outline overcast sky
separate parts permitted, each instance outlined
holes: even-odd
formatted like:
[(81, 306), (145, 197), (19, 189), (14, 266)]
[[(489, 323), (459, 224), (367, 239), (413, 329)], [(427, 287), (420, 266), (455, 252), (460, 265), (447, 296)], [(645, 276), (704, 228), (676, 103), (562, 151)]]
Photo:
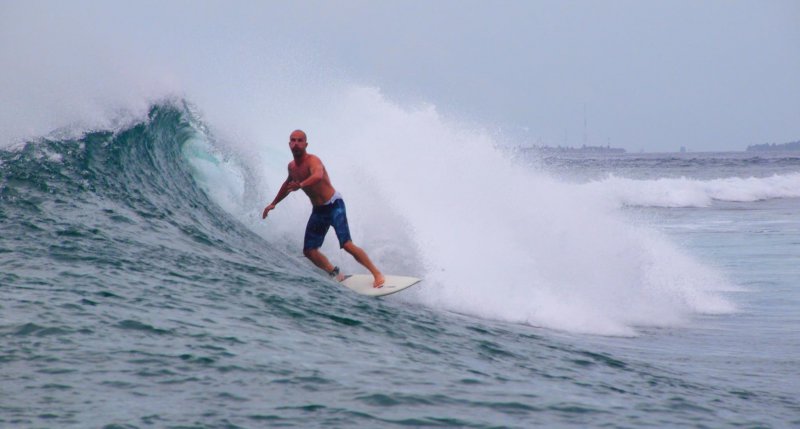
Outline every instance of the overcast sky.
[[(47, 49), (70, 32), (83, 32), (101, 44), (108, 38), (123, 46), (165, 46), (172, 46), (169, 38), (182, 38), (180, 55), (205, 58), (200, 63), (214, 62), (215, 49), (235, 50), (246, 44), (266, 57), (285, 58), (287, 51), (314, 58), (312, 62), (354, 83), (376, 86), (398, 103), (432, 102), (441, 112), (493, 129), (502, 129), (518, 143), (579, 146), (584, 143), (584, 118), (588, 144), (622, 147), (630, 151), (677, 151), (682, 145), (692, 151), (743, 149), (749, 144), (800, 140), (800, 1), (436, 1), (349, 1), (282, 4), (258, 2), (144, 2), (133, 4), (90, 2), (40, 3), (0, 1), (0, 51), (1, 91), (19, 97), (22, 68), (14, 66), (23, 57), (19, 50)], [(37, 28), (61, 29), (37, 35)], [(13, 113), (8, 105), (0, 109), (0, 115)]]
[(314, 43), (358, 77), (379, 85), (389, 94), (418, 94), (445, 108), (453, 108), (485, 121), (528, 130), (527, 137), (547, 144), (583, 144), (585, 106), (589, 144), (610, 144), (633, 150), (678, 150), (681, 145), (693, 150), (741, 149), (752, 143), (800, 140), (800, 1), (690, 1), (470, 2), (456, 1), (370, 6), (373, 2), (364, 2), (358, 7), (321, 11), (308, 21)]

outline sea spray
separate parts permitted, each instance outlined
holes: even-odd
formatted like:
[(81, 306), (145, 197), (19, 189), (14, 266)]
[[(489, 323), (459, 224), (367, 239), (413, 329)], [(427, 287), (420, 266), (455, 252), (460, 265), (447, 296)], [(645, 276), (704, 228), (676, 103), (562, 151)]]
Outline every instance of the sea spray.
[[(734, 306), (716, 292), (730, 287), (716, 270), (688, 255), (655, 230), (637, 224), (610, 202), (614, 194), (591, 187), (563, 182), (552, 176), (511, 162), (487, 133), (472, 129), (440, 116), (432, 105), (404, 108), (387, 101), (376, 88), (352, 87), (334, 106), (320, 106), (309, 114), (315, 127), (305, 129), (309, 137), (309, 152), (321, 156), (336, 188), (345, 196), (354, 242), (366, 249), (384, 272), (422, 276), (426, 281), (413, 293), (406, 293), (405, 299), (443, 310), (561, 330), (614, 335), (634, 335), (636, 326), (665, 326), (685, 323), (692, 314), (734, 311)], [(307, 199), (299, 193), (291, 195), (264, 221), (260, 221), (260, 210), (269, 201), (249, 202), (245, 223), (289, 253), (300, 254), (302, 236), (309, 209)], [(322, 250), (349, 272), (364, 270), (342, 251), (331, 234)], [(264, 182), (255, 185), (275, 193), (285, 177), (285, 166), (275, 171), (275, 159), (265, 162)], [(262, 142), (262, 154), (284, 153), (283, 162), (291, 159), (285, 141)]]

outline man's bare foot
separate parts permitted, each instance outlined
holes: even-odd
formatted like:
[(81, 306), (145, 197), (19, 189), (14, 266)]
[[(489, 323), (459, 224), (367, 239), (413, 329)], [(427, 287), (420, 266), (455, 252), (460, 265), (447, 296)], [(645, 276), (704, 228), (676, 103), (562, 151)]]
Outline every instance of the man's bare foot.
[(328, 275), (333, 279), (340, 283), (345, 280), (346, 276), (342, 274), (338, 266), (334, 266), (332, 270), (328, 271)]
[(385, 277), (380, 273), (377, 275), (375, 275), (375, 280), (373, 284), (374, 289), (375, 288), (382, 288), (385, 283)]

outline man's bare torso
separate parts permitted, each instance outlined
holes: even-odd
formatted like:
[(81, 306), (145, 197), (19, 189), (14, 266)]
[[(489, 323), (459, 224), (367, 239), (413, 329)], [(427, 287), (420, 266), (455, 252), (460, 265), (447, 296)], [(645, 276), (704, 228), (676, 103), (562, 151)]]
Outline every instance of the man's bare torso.
[(288, 166), (290, 180), (300, 183), (311, 176), (313, 168), (321, 168), (323, 172), (323, 178), (312, 185), (302, 188), (314, 206), (318, 206), (322, 205), (332, 198), (335, 192), (328, 175), (320, 159), (314, 155), (307, 154), (298, 162), (295, 160), (291, 161)]

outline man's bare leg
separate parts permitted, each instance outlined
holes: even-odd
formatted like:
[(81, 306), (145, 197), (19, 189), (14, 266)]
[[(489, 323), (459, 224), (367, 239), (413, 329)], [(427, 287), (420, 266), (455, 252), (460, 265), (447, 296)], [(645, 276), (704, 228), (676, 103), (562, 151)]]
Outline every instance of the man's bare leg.
[(385, 282), (385, 279), (383, 275), (372, 262), (364, 250), (357, 246), (350, 240), (343, 245), (344, 250), (351, 254), (359, 263), (368, 269), (374, 278), (373, 287), (378, 288), (382, 287)]
[[(323, 270), (327, 273), (329, 273), (335, 268), (329, 261), (325, 255), (318, 249), (304, 249), (303, 254), (310, 260), (318, 267)], [(340, 273), (336, 276), (336, 280), (340, 282), (344, 280), (344, 275)]]

